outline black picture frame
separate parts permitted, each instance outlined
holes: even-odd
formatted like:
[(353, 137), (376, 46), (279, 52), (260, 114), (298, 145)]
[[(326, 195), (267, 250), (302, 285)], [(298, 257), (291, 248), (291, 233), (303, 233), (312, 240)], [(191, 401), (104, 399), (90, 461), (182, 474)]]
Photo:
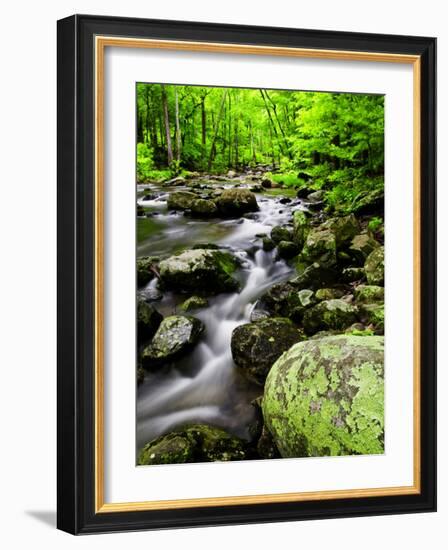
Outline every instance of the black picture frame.
[[(58, 21), (58, 251), (58, 385), (57, 416), (58, 420), (57, 527), (72, 534), (269, 522), (436, 511), (436, 148), (436, 38), (248, 26), (79, 15)], [(421, 481), (419, 494), (379, 496), (293, 502), (262, 503), (258, 504), (95, 513), (95, 381), (94, 377), (95, 289), (95, 201), (94, 40), (96, 35), (234, 44), (397, 54), (419, 56), (421, 71), (421, 133), (420, 213), (421, 221), (420, 294), (421, 374), (420, 441)]]

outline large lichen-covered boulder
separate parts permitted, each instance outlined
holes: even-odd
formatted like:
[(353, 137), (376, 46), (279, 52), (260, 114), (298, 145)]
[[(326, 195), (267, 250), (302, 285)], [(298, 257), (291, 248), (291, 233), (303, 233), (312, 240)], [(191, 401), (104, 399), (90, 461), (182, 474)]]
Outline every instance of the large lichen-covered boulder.
[(271, 367), (281, 354), (287, 350), (294, 344), (303, 339), (303, 335), (288, 318), (267, 318), (256, 322), (242, 325), (234, 329), (231, 340), (231, 349), (233, 358), (237, 366), (241, 368), (247, 377), (262, 386)]
[(247, 189), (226, 189), (221, 193), (217, 199), (217, 205), (220, 213), (224, 216), (238, 216), (247, 212), (258, 211), (258, 205), (255, 194)]
[(339, 335), (298, 343), (278, 359), (267, 377), (262, 405), (265, 422), (283, 458), (327, 456), (384, 454), (384, 338), (380, 336), (357, 336)]
[(384, 302), (385, 293), (384, 292), (384, 287), (379, 286), (375, 285), (369, 285), (359, 284), (354, 290), (355, 300), (360, 303), (371, 303)]
[(341, 299), (324, 300), (311, 308), (306, 310), (303, 317), (303, 326), (307, 334), (313, 334), (319, 331), (332, 330), (343, 330), (357, 321), (357, 308), (351, 304)]
[(236, 259), (230, 254), (219, 250), (201, 249), (192, 249), (164, 260), (159, 264), (161, 284), (166, 288), (178, 291), (193, 291), (214, 293), (233, 291), (239, 287), (238, 282), (232, 276), (238, 264)]
[(359, 222), (353, 214), (350, 214), (346, 216), (331, 218), (322, 224), (318, 229), (328, 229), (335, 235), (336, 245), (339, 248), (347, 245), (360, 230)]
[(170, 193), (168, 198), (167, 203), (168, 208), (172, 210), (186, 210), (191, 208), (193, 201), (197, 200), (197, 194), (187, 191), (177, 191)]
[(309, 217), (303, 210), (298, 210), (293, 213), (293, 239), (297, 246), (301, 249), (305, 242), (310, 229)]
[(218, 213), (218, 209), (215, 203), (211, 200), (204, 199), (198, 198), (191, 202), (189, 209), (192, 215), (198, 217), (206, 218), (216, 216)]
[(137, 304), (137, 329), (138, 339), (140, 343), (150, 339), (156, 332), (159, 327), (163, 317), (152, 305), (139, 298)]
[(384, 246), (378, 247), (372, 252), (368, 256), (364, 265), (367, 280), (370, 285), (375, 285), (384, 286)]
[(308, 235), (300, 256), (300, 260), (308, 264), (312, 264), (317, 261), (322, 267), (331, 268), (335, 266), (337, 262), (336, 249), (336, 239), (334, 233), (329, 229), (325, 229), (315, 228), (310, 231)]
[(138, 458), (138, 465), (165, 464), (221, 461), (242, 460), (248, 458), (249, 451), (247, 442), (230, 434), (219, 428), (203, 424), (196, 424), (164, 435), (146, 444), (140, 452)]
[(138, 287), (142, 287), (152, 280), (154, 276), (157, 269), (157, 264), (160, 258), (150, 256), (146, 256), (137, 259), (136, 265), (137, 275), (137, 283)]
[(366, 259), (372, 251), (380, 245), (369, 233), (361, 233), (353, 238), (350, 245), (349, 250), (350, 255), (358, 262), (363, 265)]
[(165, 318), (161, 323), (151, 342), (143, 351), (141, 356), (142, 366), (147, 369), (153, 368), (163, 363), (169, 362), (184, 354), (191, 349), (198, 340), (204, 329), (203, 322), (194, 317), (173, 315)]

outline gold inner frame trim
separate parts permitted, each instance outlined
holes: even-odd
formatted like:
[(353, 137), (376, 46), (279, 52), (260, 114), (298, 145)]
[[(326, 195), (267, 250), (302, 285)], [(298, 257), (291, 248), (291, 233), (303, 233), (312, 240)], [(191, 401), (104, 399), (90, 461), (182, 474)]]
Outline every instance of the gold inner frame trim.
[[(255, 504), (325, 500), (419, 494), (421, 490), (421, 434), (420, 415), (421, 399), (420, 376), (421, 372), (420, 355), (420, 251), (421, 243), (420, 182), (421, 152), (420, 133), (421, 101), (420, 97), (421, 81), (421, 61), (419, 56), (397, 54), (296, 48), (169, 40), (127, 38), (104, 36), (95, 36), (95, 43), (95, 338), (95, 356), (94, 360), (95, 376), (95, 504), (95, 513), (121, 512)], [(248, 55), (282, 56), (317, 59), (413, 64), (413, 250), (414, 256), (413, 273), (414, 325), (413, 366), (413, 485), (407, 486), (268, 494), (134, 502), (108, 503), (104, 501), (104, 208), (104, 56), (106, 47), (138, 48), (215, 53), (228, 53)]]

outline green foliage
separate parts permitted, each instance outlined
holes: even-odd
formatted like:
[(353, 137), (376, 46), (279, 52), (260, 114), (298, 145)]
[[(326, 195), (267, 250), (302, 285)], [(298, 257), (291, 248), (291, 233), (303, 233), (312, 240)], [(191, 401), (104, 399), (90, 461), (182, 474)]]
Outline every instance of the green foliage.
[(383, 227), (383, 223), (384, 223), (382, 218), (376, 216), (372, 218), (371, 218), (368, 224), (368, 229), (373, 233), (375, 233), (379, 231), (383, 232), (384, 231)]
[(348, 212), (359, 194), (383, 185), (384, 153), (384, 97), (380, 95), (227, 88), (149, 84), (137, 84), (137, 176), (139, 181), (149, 181), (155, 177), (154, 170), (169, 170), (171, 176), (188, 171), (206, 171), (212, 173), (221, 173), (231, 169), (255, 168), (260, 164), (272, 166), (271, 180), (286, 187), (307, 187), (328, 189), (329, 207)]

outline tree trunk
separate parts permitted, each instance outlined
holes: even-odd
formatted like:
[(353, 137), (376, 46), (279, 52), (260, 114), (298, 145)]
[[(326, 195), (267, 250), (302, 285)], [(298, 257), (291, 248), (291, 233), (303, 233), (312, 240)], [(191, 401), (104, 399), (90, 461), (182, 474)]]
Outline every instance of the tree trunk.
[(278, 133), (277, 129), (272, 117), (269, 107), (262, 89), (260, 89), (260, 93), (263, 99), (266, 111), (268, 115), (270, 123), (275, 135), (281, 153), (284, 153), (283, 144)]
[(277, 112), (277, 107), (270, 97), (267, 91), (265, 89), (265, 94), (267, 98), (271, 104), (273, 108), (274, 114), (276, 120), (281, 133), (282, 134), (284, 146), (286, 153), (290, 159), (292, 158), (288, 146), (286, 138), (286, 135), (282, 126), (279, 119)]
[(227, 93), (227, 90), (224, 90), (222, 97), (220, 106), (219, 110), (214, 129), (214, 134), (212, 140), (208, 162), (208, 169), (210, 172), (213, 160), (216, 141), (217, 136), (225, 102)]
[(176, 151), (177, 161), (180, 162), (181, 154), (181, 148), (182, 144), (181, 139), (181, 133), (179, 119), (179, 105), (177, 88), (175, 88), (175, 116), (176, 138)]
[(161, 85), (162, 89), (162, 100), (164, 116), (164, 121), (166, 138), (167, 160), (168, 166), (172, 165), (173, 159), (173, 154), (171, 141), (170, 126), (169, 118), (168, 105), (166, 90), (165, 85)]

